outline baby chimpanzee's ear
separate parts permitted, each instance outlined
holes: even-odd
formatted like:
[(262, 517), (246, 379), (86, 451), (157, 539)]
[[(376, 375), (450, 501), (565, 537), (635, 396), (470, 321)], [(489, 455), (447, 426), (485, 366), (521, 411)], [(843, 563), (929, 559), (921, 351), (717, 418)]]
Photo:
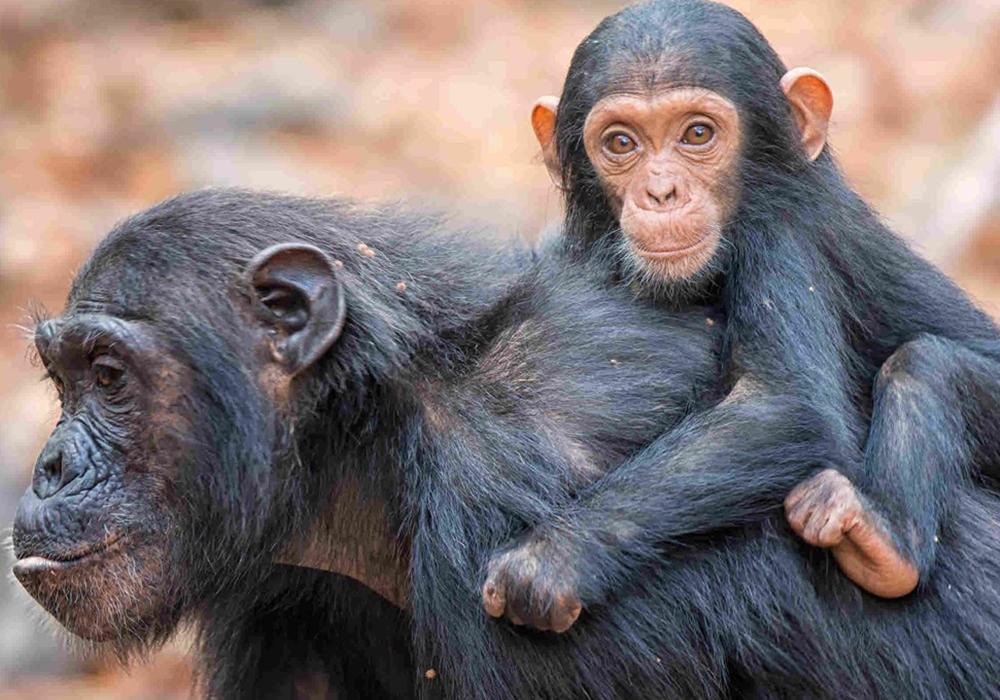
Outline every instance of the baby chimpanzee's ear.
[(801, 142), (807, 157), (812, 161), (819, 157), (827, 143), (829, 125), (833, 107), (833, 94), (826, 80), (817, 72), (808, 68), (796, 68), (787, 72), (781, 80), (781, 86), (791, 104), (801, 136)]
[(286, 373), (293, 376), (308, 368), (325, 353), (339, 336), (343, 328), (346, 312), (345, 301), (341, 283), (337, 278), (333, 261), (322, 251), (312, 245), (293, 243), (272, 246), (259, 253), (247, 266), (246, 277), (253, 291), (253, 307), (256, 318), (266, 329), (271, 341), (271, 355)]
[(554, 96), (543, 96), (536, 101), (532, 111), (531, 118), (532, 128), (541, 147), (545, 164), (553, 181), (557, 186), (561, 186), (562, 176), (557, 152), (555, 136), (556, 120), (559, 98)]

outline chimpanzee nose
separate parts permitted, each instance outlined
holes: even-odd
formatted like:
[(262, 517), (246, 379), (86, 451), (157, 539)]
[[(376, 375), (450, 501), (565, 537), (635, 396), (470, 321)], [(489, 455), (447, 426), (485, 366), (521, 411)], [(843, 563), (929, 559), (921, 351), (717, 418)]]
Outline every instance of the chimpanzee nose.
[(667, 204), (676, 194), (676, 189), (675, 178), (661, 175), (651, 175), (647, 180), (645, 187), (649, 205), (656, 207), (661, 207)]
[(61, 446), (49, 444), (45, 447), (38, 459), (35, 466), (32, 482), (33, 489), (38, 498), (43, 499), (51, 497), (61, 490), (64, 486), (77, 475), (71, 470), (64, 469), (63, 455)]

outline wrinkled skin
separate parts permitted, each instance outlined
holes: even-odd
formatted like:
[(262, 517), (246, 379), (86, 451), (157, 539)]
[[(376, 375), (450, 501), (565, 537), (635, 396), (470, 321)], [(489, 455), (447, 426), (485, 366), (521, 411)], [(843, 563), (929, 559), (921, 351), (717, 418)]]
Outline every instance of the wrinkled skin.
[(682, 88), (648, 96), (621, 94), (601, 99), (592, 109), (583, 128), (587, 154), (604, 185), (612, 208), (619, 219), (630, 256), (651, 275), (668, 280), (685, 280), (698, 274), (717, 256), (723, 226), (731, 213), (737, 197), (734, 167), (738, 159), (740, 140), (739, 115), (733, 103), (711, 91)]
[(58, 424), (36, 463), (31, 486), (20, 503), (14, 528), (15, 576), (42, 605), (74, 634), (91, 640), (109, 641), (119, 637), (145, 637), (174, 622), (172, 613), (177, 603), (173, 587), (164, 584), (165, 569), (173, 557), (170, 540), (163, 535), (171, 530), (171, 516), (160, 507), (169, 501), (169, 490), (163, 478), (163, 449), (173, 442), (166, 430), (177, 423), (148, 424), (144, 417), (171, 410), (169, 397), (176, 394), (176, 372), (156, 349), (154, 336), (148, 327), (102, 314), (86, 313), (40, 323), (35, 334), (36, 349), (60, 396), (63, 412)]
[[(35, 333), (36, 350), (62, 401), (62, 416), (36, 463), (31, 485), (21, 501), (14, 524), (15, 576), (32, 596), (68, 630), (85, 639), (110, 643), (124, 652), (163, 640), (183, 616), (241, 580), (263, 572), (293, 530), (300, 485), (274, 475), (287, 449), (282, 430), (271, 421), (286, 417), (294, 377), (314, 363), (341, 333), (345, 310), (331, 259), (311, 245), (279, 244), (261, 251), (231, 290), (215, 290), (219, 317), (204, 320), (214, 335), (193, 344), (193, 352), (208, 354), (200, 372), (189, 359), (177, 356), (173, 341), (191, 332), (170, 315), (187, 304), (151, 286), (144, 295), (130, 300), (114, 255), (102, 256), (100, 249), (75, 285), (64, 316), (39, 323)], [(139, 259), (149, 260), (156, 254), (139, 246)]]

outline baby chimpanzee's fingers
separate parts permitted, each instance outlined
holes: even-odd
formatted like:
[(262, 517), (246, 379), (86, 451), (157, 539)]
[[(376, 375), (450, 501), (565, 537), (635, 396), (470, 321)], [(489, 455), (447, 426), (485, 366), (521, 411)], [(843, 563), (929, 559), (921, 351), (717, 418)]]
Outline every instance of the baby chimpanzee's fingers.
[(827, 548), (833, 547), (839, 544), (844, 538), (845, 520), (843, 511), (836, 510), (829, 518), (825, 525), (819, 530), (816, 542), (816, 546)]
[(830, 514), (828, 510), (822, 509), (814, 511), (802, 532), (801, 536), (805, 541), (814, 546), (820, 546), (820, 534), (830, 521)]
[(797, 485), (785, 498), (784, 503), (786, 514), (788, 513), (796, 507), (810, 491), (810, 482), (806, 481)]
[(516, 625), (528, 625), (534, 627), (534, 623), (535, 617), (532, 613), (531, 606), (531, 584), (523, 581), (515, 588), (508, 587), (508, 597), (507, 604), (508, 616), (512, 623)]
[(794, 531), (801, 537), (815, 509), (815, 505), (812, 498), (802, 497), (791, 507), (786, 507), (786, 518)]

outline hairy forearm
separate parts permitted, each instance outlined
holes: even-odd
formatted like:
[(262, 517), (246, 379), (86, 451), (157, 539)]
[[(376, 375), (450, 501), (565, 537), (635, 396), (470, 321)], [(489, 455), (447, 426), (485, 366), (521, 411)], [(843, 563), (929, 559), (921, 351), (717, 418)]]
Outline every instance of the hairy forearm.
[(692, 417), (595, 483), (573, 506), (557, 527), (597, 548), (595, 555), (612, 559), (641, 559), (685, 538), (740, 526), (780, 512), (785, 495), (806, 476), (837, 461), (836, 447), (822, 418), (797, 400), (761, 395), (728, 402)]
[(827, 420), (804, 401), (791, 397), (738, 391), (712, 409), (694, 415), (601, 478), (555, 518), (540, 524), (493, 555), (483, 587), (483, 604), (488, 614), (544, 630), (564, 631), (572, 625), (585, 607), (606, 601), (608, 592), (618, 589), (637, 570), (662, 556), (665, 548), (691, 538), (755, 523), (781, 511), (788, 492), (807, 476), (836, 462), (840, 450)]

